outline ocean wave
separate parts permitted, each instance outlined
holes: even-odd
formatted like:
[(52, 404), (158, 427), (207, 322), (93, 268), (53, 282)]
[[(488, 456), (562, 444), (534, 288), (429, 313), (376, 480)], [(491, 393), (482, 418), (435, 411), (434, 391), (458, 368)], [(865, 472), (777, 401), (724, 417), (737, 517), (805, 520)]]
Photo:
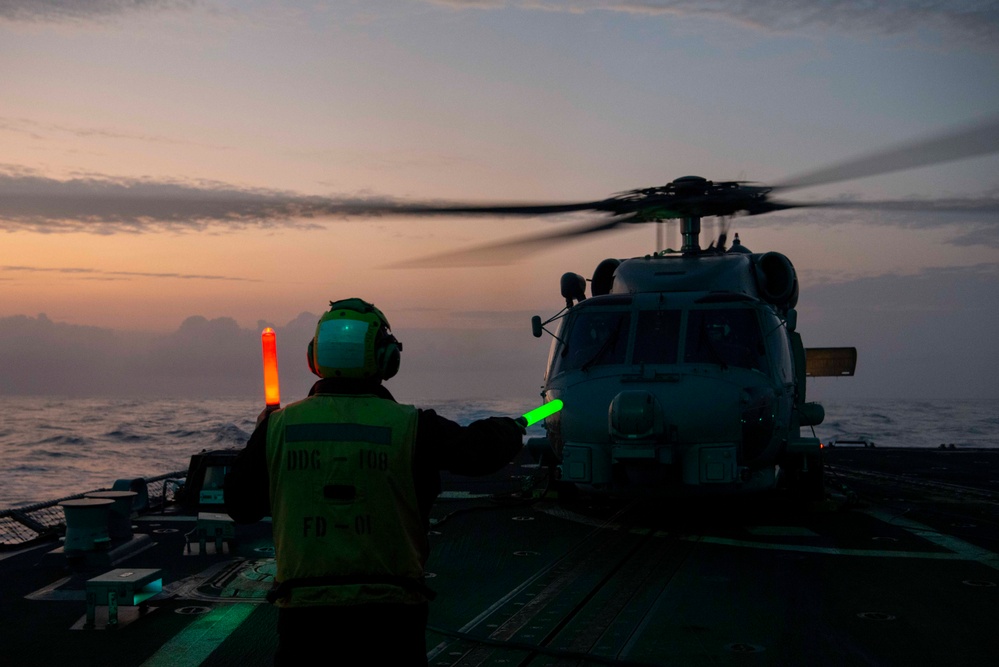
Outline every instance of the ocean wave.
[(164, 435), (170, 438), (185, 439), (190, 439), (202, 436), (202, 431), (198, 430), (193, 430), (185, 428), (177, 428), (164, 431)]
[[(24, 461), (33, 462), (41, 459), (48, 460), (47, 466), (51, 469), (60, 465), (59, 461), (66, 461), (61, 465), (68, 465), (68, 461), (81, 461), (89, 457), (87, 452), (79, 450), (49, 449), (44, 449), (32, 448), (28, 454), (23, 458)], [(13, 462), (8, 464), (7, 469), (9, 471), (13, 465)]]
[(893, 423), (894, 420), (891, 416), (877, 413), (872, 414), (866, 415), (868, 419), (882, 423)]
[(115, 441), (124, 442), (136, 442), (144, 440), (149, 440), (149, 437), (130, 432), (131, 431), (127, 428), (120, 427), (105, 434), (105, 437)]
[(214, 433), (213, 442), (217, 444), (234, 445), (245, 445), (251, 434), (232, 423), (227, 423), (216, 428)]
[[(111, 485), (115, 479), (150, 476), (186, 468), (191, 455), (204, 449), (243, 448), (253, 429), (259, 406), (246, 399), (184, 400), (54, 399), (50, 397), (4, 397), (6, 410), (0, 435), (0, 457), (7, 472), (0, 490), (0, 508), (31, 502), (38, 502)], [(999, 448), (999, 401), (943, 401), (859, 400), (823, 402), (827, 421), (815, 427), (816, 436), (823, 442), (841, 434), (868, 435), (879, 447), (910, 446), (934, 448), (945, 442), (958, 446)], [(462, 424), (490, 416), (515, 416), (532, 407), (519, 399), (468, 400), (468, 399), (413, 401), (418, 408), (433, 409), (442, 416)], [(544, 435), (540, 423), (529, 430), (529, 436)]]
[(59, 445), (73, 447), (77, 447), (85, 445), (90, 441), (88, 438), (75, 435), (58, 435), (36, 441), (35, 445)]

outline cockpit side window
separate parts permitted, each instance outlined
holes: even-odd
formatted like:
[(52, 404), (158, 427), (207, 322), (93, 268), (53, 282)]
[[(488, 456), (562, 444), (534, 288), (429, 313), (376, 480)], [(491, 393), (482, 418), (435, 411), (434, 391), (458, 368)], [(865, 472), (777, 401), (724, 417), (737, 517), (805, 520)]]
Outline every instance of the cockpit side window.
[(766, 336), (769, 342), (771, 356), (774, 361), (774, 370), (776, 378), (784, 384), (790, 384), (794, 382), (789, 337), (787, 329), (783, 322), (775, 315), (771, 313), (763, 316), (764, 328), (767, 332)]
[(707, 363), (718, 364), (724, 368), (729, 366), (747, 368), (767, 373), (766, 353), (756, 312), (751, 309), (729, 309), (695, 309), (689, 311), (685, 345), (684, 363)]
[(632, 361), (637, 364), (677, 364), (677, 354), (680, 328), (681, 310), (656, 310), (654, 311), (641, 311), (638, 316), (638, 323)]
[(630, 323), (630, 314), (626, 311), (592, 311), (578, 313), (563, 329), (565, 345), (561, 347), (556, 357), (554, 374), (572, 370), (585, 369), (595, 366), (624, 363), (627, 349)]

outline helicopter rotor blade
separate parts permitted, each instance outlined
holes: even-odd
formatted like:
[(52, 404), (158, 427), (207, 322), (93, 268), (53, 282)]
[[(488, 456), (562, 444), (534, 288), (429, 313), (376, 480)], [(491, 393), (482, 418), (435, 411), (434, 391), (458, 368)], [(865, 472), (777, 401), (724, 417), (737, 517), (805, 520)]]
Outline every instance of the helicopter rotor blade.
[(756, 211), (750, 211), (749, 216), (781, 210), (787, 210), (797, 208), (830, 208), (855, 209), (924, 213), (960, 213), (999, 214), (999, 197), (980, 197), (978, 198), (950, 198), (927, 200), (914, 199), (908, 200), (888, 200), (852, 201), (838, 200), (807, 202), (785, 202), (775, 201), (767, 202), (766, 208)]
[(563, 213), (598, 210), (601, 202), (582, 202), (577, 204), (484, 204), (480, 205), (472, 204), (450, 204), (446, 206), (436, 206), (432, 204), (411, 206), (405, 205), (393, 207), (385, 212), (412, 215), (486, 215), (493, 216), (516, 215), (530, 216), (541, 215), (557, 215)]
[(874, 153), (786, 179), (783, 183), (774, 186), (774, 190), (808, 187), (861, 178), (995, 153), (999, 151), (999, 117), (993, 117), (920, 140), (900, 145), (894, 148)]
[[(221, 184), (190, 184), (137, 179), (81, 178), (64, 181), (0, 171), (0, 221), (33, 229), (104, 229), (155, 230), (189, 226), (199, 229), (211, 224), (234, 226), (283, 224), (282, 221), (380, 216), (466, 216), (555, 216), (594, 211), (610, 215), (594, 224), (413, 260), (400, 266), (430, 266), (505, 263), (561, 240), (612, 229), (621, 223), (656, 222), (667, 219), (760, 214), (795, 208), (845, 208), (908, 212), (944, 212), (987, 215), (999, 212), (999, 198), (880, 201), (846, 201), (785, 202), (768, 198), (776, 190), (788, 190), (837, 182), (999, 152), (999, 115), (995, 117), (794, 177), (775, 187), (741, 181), (712, 181), (696, 176), (684, 176), (664, 185), (626, 191), (598, 201), (549, 203), (483, 203), (434, 200), (408, 201), (384, 195), (331, 197), (310, 196), (289, 192), (249, 189)], [(723, 225), (719, 246), (727, 243), (727, 230)]]
[(426, 203), (363, 203), (330, 204), (325, 211), (327, 215), (374, 215), (443, 216), (447, 215), (464, 216), (476, 215), (497, 216), (531, 216), (554, 215), (591, 210), (600, 210), (601, 202), (564, 203), (556, 204), (469, 204), (457, 202), (444, 204)]
[(631, 220), (616, 218), (587, 225), (472, 247), (460, 250), (413, 259), (390, 265), (385, 268), (447, 268), (465, 266), (503, 265), (512, 263), (530, 254), (546, 249), (554, 242), (594, 234), (612, 229)]

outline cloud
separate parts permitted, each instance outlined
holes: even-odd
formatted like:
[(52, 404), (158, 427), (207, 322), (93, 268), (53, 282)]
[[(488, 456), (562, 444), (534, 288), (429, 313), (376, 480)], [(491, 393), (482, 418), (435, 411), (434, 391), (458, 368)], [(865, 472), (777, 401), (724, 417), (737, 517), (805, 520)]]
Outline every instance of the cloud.
[(45, 123), (23, 118), (5, 117), (0, 117), (0, 130), (26, 135), (37, 140), (46, 140), (50, 134), (67, 134), (81, 138), (91, 138), (135, 141), (173, 145), (184, 145), (221, 150), (232, 150), (227, 146), (205, 144), (155, 135), (125, 133), (97, 127), (76, 126), (51, 123)]
[(827, 291), (845, 297), (837, 307), (851, 310), (871, 312), (906, 311), (934, 312), (940, 315), (968, 309), (999, 325), (999, 263), (986, 262), (967, 266), (925, 268), (911, 275), (888, 274), (861, 277), (835, 285), (813, 285), (808, 287), (808, 293), (825, 299)]
[(798, 329), (807, 347), (854, 346), (858, 349), (858, 366), (855, 378), (820, 381), (823, 397), (880, 397), (991, 398), (999, 395), (994, 377), (999, 370), (999, 351), (994, 342), (999, 336), (999, 263), (984, 263), (971, 266), (928, 268), (911, 275), (887, 275), (864, 277), (839, 283), (803, 285), (798, 307)]
[(0, 0), (0, 20), (23, 22), (59, 22), (101, 19), (131, 12), (165, 10), (190, 7), (195, 4), (195, 0)]
[[(934, 0), (884, 0), (880, 2), (865, 0), (423, 0), (430, 4), (456, 9), (496, 10), (512, 8), (524, 10), (573, 13), (610, 12), (653, 17), (718, 19), (768, 33), (800, 32), (815, 29), (874, 36), (937, 34), (957, 45), (973, 44), (979, 47), (994, 50), (999, 36), (999, 14), (990, 0), (960, 0), (944, 3)], [(97, 21), (131, 13), (189, 9), (202, 3), (197, 0), (0, 0), (0, 21), (41, 23)]]
[(41, 394), (84, 396), (173, 396), (250, 395), (257, 386), (259, 372), (259, 333), (239, 328), (231, 318), (208, 319), (196, 316), (187, 319), (176, 331), (164, 335), (118, 331), (109, 328), (74, 325), (50, 320), (45, 314), (36, 317), (18, 316), (0, 318), (0, 336), (9, 337), (10, 344), (0, 348), (0, 364), (4, 369), (0, 382), (0, 394)]
[(999, 195), (989, 193), (979, 196), (930, 200), (916, 197), (900, 200), (872, 202), (844, 199), (816, 205), (812, 209), (806, 201), (803, 208), (785, 211), (769, 216), (751, 216), (739, 218), (739, 227), (783, 225), (828, 227), (846, 225), (873, 227), (891, 227), (913, 230), (926, 230), (939, 229), (952, 232), (953, 236), (946, 242), (959, 246), (982, 246), (999, 248)]
[[(867, 276), (834, 284), (804, 284), (798, 307), (798, 328), (807, 347), (857, 346), (859, 359), (856, 378), (820, 380), (817, 398), (842, 397), (996, 398), (999, 356), (999, 262), (969, 266), (926, 269), (910, 275)], [(304, 396), (314, 379), (305, 366), (305, 350), (319, 315), (305, 312), (285, 325), (260, 321), (255, 328), (243, 328), (231, 318), (188, 317), (176, 330), (165, 334), (127, 332), (56, 322), (43, 315), (0, 317), (0, 394), (39, 394), (85, 396), (236, 396), (260, 398), (260, 332), (265, 325), (276, 328), (282, 393), (286, 403)], [(482, 328), (474, 325), (428, 329), (401, 327), (394, 331), (404, 344), (402, 371), (387, 386), (401, 401), (469, 396), (528, 397), (538, 394), (550, 339), (534, 340), (525, 324), (521, 333), (494, 327)], [(472, 312), (473, 319), (503, 317), (504, 313)]]
[[(166, 334), (138, 333), (52, 321), (45, 315), (0, 317), (0, 369), (0, 394), (39, 394), (81, 396), (208, 397), (231, 396), (260, 397), (262, 393), (260, 358), (260, 330), (271, 325), (277, 334), (282, 397), (285, 403), (304, 397), (315, 378), (306, 367), (305, 352), (319, 316), (311, 313), (303, 313), (285, 325), (260, 321), (254, 329), (241, 328), (232, 318), (188, 317), (176, 330)], [(391, 391), (402, 400), (492, 395), (503, 397), (536, 395), (549, 345), (532, 338), (526, 326), (520, 336), (511, 336), (509, 331), (451, 327), (432, 329), (405, 329), (395, 331), (404, 343), (402, 372), (388, 384)]]
[(84, 231), (102, 234), (121, 232), (145, 232), (201, 230), (213, 224), (229, 228), (288, 226), (317, 226), (303, 221), (326, 216), (346, 217), (382, 213), (393, 204), (387, 198), (369, 197), (324, 198), (271, 190), (246, 188), (210, 181), (189, 182), (110, 177), (87, 175), (67, 180), (58, 180), (42, 176), (29, 169), (8, 166), (0, 169), (0, 228), (6, 231), (25, 230), (43, 233)]
[(192, 274), (125, 271), (116, 271), (104, 270), (82, 267), (48, 267), (5, 265), (0, 265), (0, 272), (26, 272), (30, 273), (47, 272), (81, 276), (85, 278), (112, 279), (139, 278), (163, 278), (167, 279), (255, 282), (261, 282), (260, 279), (204, 274)]
[(880, 2), (865, 0), (507, 0), (425, 0), (431, 3), (459, 9), (496, 9), (513, 7), (522, 9), (578, 13), (602, 11), (649, 16), (720, 19), (769, 33), (796, 32), (815, 28), (823, 30), (879, 36), (909, 34), (929, 31), (938, 33), (959, 43), (972, 42), (982, 47), (994, 49), (999, 35), (999, 14), (994, 3), (987, 0), (961, 0), (945, 3), (934, 0), (884, 0)]

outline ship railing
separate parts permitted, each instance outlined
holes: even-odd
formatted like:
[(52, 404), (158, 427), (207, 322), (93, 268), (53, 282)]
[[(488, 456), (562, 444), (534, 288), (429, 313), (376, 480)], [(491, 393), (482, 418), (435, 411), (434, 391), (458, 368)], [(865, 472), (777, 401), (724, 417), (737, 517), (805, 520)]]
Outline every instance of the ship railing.
[[(109, 490), (105, 488), (67, 496), (57, 499), (10, 509), (0, 510), (0, 551), (19, 548), (40, 540), (47, 539), (64, 534), (65, 530), (65, 514), (60, 504), (68, 500), (83, 498), (89, 493)], [(161, 509), (174, 500), (174, 495), (188, 472), (183, 470), (144, 479), (147, 486), (149, 503), (147, 512)]]

